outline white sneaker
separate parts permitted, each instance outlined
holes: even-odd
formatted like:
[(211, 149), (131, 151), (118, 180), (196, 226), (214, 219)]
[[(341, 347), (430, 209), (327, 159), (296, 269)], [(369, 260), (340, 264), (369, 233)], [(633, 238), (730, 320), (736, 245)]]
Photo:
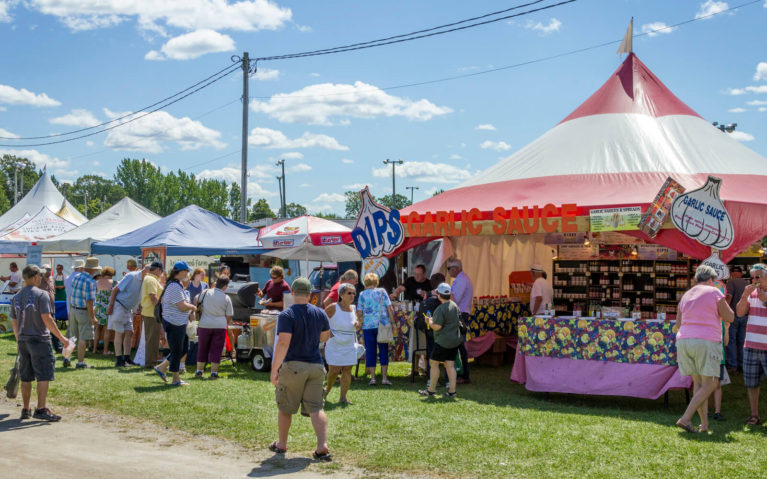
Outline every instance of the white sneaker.
[(450, 385), (449, 381), (446, 381), (445, 385), (446, 389), (448, 389), (449, 391)]
[(427, 379), (426, 386), (427, 390), (430, 386), (430, 379)]

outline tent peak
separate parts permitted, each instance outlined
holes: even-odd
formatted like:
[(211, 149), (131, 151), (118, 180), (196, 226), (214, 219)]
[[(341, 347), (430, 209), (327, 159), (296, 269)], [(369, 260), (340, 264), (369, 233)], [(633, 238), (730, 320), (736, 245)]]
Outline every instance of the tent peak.
[(574, 111), (563, 120), (560, 124), (574, 119), (601, 114), (642, 114), (657, 118), (670, 115), (686, 115), (701, 118), (697, 113), (684, 103), (669, 90), (637, 56), (634, 52), (630, 52), (619, 67), (601, 87)]

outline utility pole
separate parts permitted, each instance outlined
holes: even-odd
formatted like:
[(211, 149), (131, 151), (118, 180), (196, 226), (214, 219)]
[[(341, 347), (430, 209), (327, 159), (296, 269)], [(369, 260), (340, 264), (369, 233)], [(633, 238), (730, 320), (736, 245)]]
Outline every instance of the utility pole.
[(84, 192), (82, 194), (84, 198), (84, 214), (87, 219), (88, 215), (88, 194), (87, 190), (84, 190)]
[[(14, 205), (18, 202), (21, 197), (24, 195), (19, 193), (23, 191), (23, 170), (26, 165), (20, 162), (16, 162), (13, 164), (14, 168)], [(18, 172), (21, 168), (21, 185), (19, 185), (18, 176)]]
[(241, 179), (240, 218), (241, 223), (247, 223), (247, 176), (248, 160), (247, 156), (248, 148), (248, 113), (249, 93), (248, 89), (249, 71), (249, 56), (248, 52), (244, 52), (242, 60), (243, 80), (243, 91), (242, 102), (243, 108), (242, 131), (242, 140)]
[(278, 187), (280, 198), (280, 209), (278, 213), (278, 214), (281, 218), (282, 214), (283, 204), (284, 202), (282, 186), (282, 178), (281, 176), (277, 176), (278, 183)]
[(414, 190), (417, 190), (421, 188), (417, 187), (409, 186), (404, 187), (409, 190), (410, 190), (411, 196), (411, 205), (413, 202), (413, 196)]
[(281, 217), (287, 217), (286, 204), (285, 174), (285, 159), (280, 159), (282, 160), (277, 161), (276, 166), (281, 166), (282, 176), (277, 178), (281, 180), (279, 185), (280, 189), (281, 199)]
[(395, 171), (396, 164), (400, 164), (399, 165), (403, 164), (403, 160), (393, 160), (387, 159), (382, 163), (392, 165), (392, 203), (393, 205), (395, 200), (396, 194)]

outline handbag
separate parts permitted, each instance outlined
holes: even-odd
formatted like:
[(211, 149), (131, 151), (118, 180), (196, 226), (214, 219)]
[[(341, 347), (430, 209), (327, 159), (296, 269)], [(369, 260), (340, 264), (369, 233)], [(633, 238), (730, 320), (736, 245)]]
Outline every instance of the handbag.
[(9, 399), (13, 399), (17, 397), (19, 387), (20, 379), (19, 369), (20, 357), (21, 356), (17, 355), (15, 363), (13, 367), (10, 371), (10, 375), (5, 387), (6, 392)]
[(380, 319), (384, 310), (383, 303), (383, 297), (382, 295), (379, 305), (379, 322), (378, 327), (377, 342), (384, 344), (389, 344), (394, 342), (392, 324), (384, 325)]
[(166, 291), (168, 286), (173, 282), (180, 284), (179, 280), (175, 280), (168, 281), (165, 286), (157, 303), (154, 308), (154, 317), (157, 322), (162, 324), (162, 299)]

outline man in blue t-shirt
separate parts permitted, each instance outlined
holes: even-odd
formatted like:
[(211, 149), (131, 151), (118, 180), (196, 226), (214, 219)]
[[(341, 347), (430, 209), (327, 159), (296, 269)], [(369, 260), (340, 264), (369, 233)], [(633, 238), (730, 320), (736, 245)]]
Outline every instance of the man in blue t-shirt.
[(278, 408), (278, 419), (279, 439), (268, 446), (273, 452), (282, 453), (286, 451), (288, 435), (293, 416), (301, 406), (303, 415), (309, 415), (317, 437), (317, 447), (313, 455), (314, 459), (327, 461), (331, 459), (327, 444), (327, 419), (323, 409), (324, 401), (323, 384), (326, 373), (318, 345), (330, 338), (329, 320), (324, 311), (318, 307), (308, 304), (312, 288), (308, 278), (297, 278), (292, 285), (294, 305), (280, 313), (278, 320), (278, 338), (272, 364), (271, 381), (276, 387), (276, 397)]

